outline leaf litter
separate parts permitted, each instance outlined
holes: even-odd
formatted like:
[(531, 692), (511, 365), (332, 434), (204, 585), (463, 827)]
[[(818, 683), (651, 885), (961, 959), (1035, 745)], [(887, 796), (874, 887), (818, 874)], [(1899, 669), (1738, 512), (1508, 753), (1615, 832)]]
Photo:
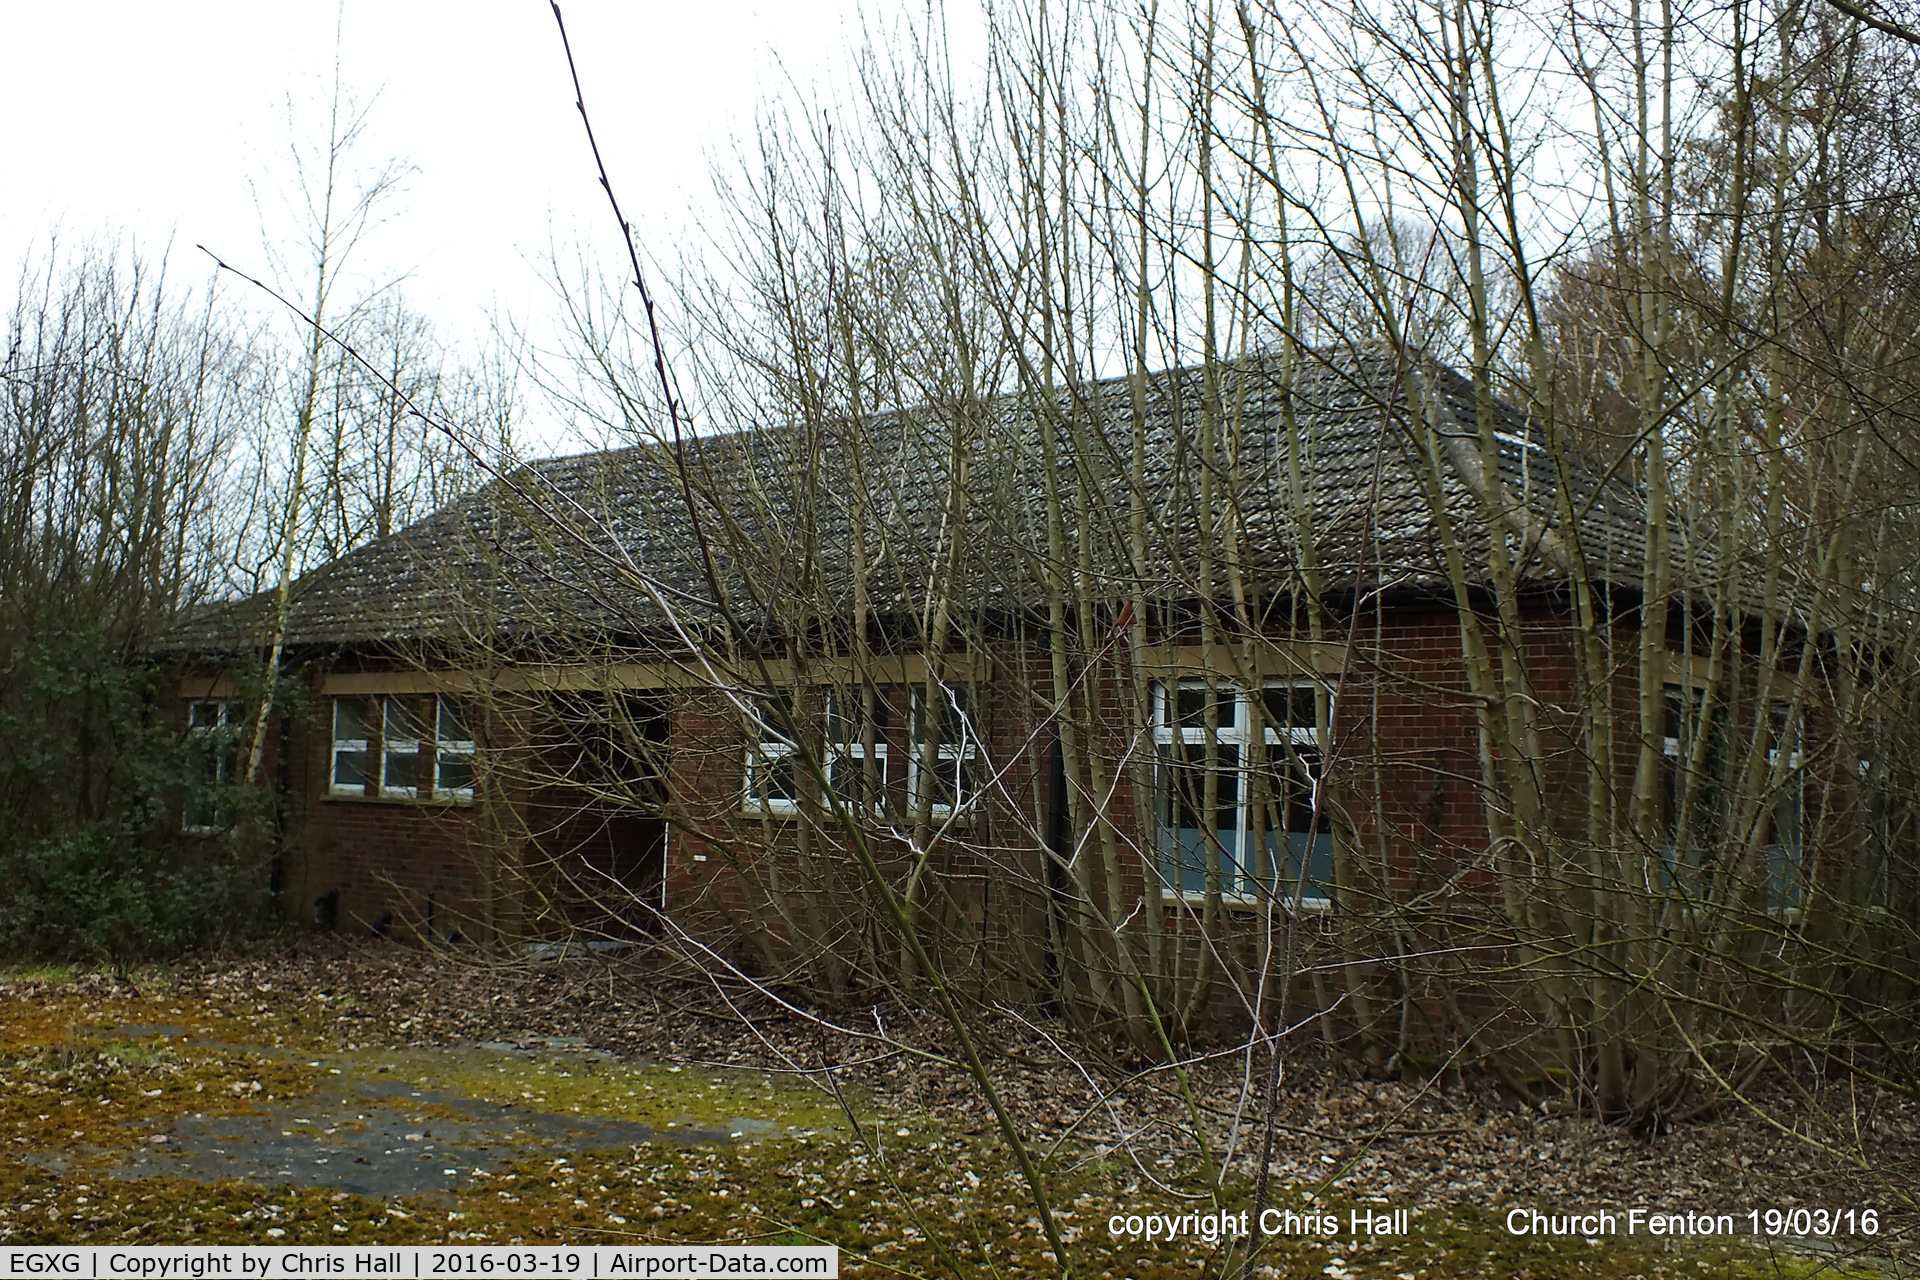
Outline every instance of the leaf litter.
[[(0, 986), (0, 1243), (742, 1242), (839, 1244), (847, 1274), (1054, 1274), (1031, 1202), (940, 1025), (900, 1002), (806, 1018), (771, 999), (679, 979), (657, 967), (589, 961), (504, 966), (387, 943), (312, 938), (266, 958), (208, 960), (132, 975), (19, 974)], [(1474, 1077), (1447, 1087), (1373, 1080), (1310, 1054), (1290, 1069), (1276, 1100), (1270, 1202), (1282, 1209), (1412, 1208), (1414, 1233), (1404, 1240), (1271, 1238), (1248, 1275), (1670, 1275), (1904, 1271), (1913, 1219), (1901, 1203), (1920, 1143), (1920, 1112), (1898, 1099), (1850, 1096), (1845, 1113), (1800, 1105), (1787, 1132), (1743, 1111), (1648, 1139), (1585, 1119), (1523, 1107)], [(1185, 1277), (1245, 1266), (1246, 1253), (1196, 1239), (1147, 1243), (1109, 1234), (1110, 1214), (1208, 1212), (1196, 1148), (1171, 1073), (1109, 1055), (1066, 1056), (1065, 1039), (1001, 1010), (981, 1014), (996, 1083), (1047, 1164), (1049, 1191), (1082, 1274)], [(1498, 1226), (1506, 1206), (1723, 1211), (1844, 1204), (1880, 1209), (1883, 1230), (1861, 1257), (1746, 1244), (1669, 1247), (1516, 1239)], [(1190, 1067), (1214, 1152), (1230, 1155), (1225, 1209), (1252, 1208), (1264, 1100), (1242, 1096), (1237, 1058), (1219, 1057)], [(252, 1168), (228, 1177), (206, 1152), (274, 1125), (307, 1141), (298, 1173)], [(431, 1184), (370, 1178), (363, 1164), (393, 1154), (433, 1173)], [(348, 1084), (411, 1083), (388, 1114)]]

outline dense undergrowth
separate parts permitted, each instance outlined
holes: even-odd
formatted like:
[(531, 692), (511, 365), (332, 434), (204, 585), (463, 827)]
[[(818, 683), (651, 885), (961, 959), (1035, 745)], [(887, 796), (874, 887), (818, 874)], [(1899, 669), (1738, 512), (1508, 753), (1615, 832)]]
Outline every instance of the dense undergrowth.
[(269, 889), (275, 795), (271, 789), (240, 784), (242, 725), (225, 724), (190, 731), (182, 721), (183, 705), (161, 697), (167, 673), (124, 652), (125, 643), (96, 629), (62, 627), (53, 619), (28, 623), (9, 653), (0, 633), (0, 884), (0, 955), (121, 965), (177, 958), (195, 949), (261, 940), (274, 930)]

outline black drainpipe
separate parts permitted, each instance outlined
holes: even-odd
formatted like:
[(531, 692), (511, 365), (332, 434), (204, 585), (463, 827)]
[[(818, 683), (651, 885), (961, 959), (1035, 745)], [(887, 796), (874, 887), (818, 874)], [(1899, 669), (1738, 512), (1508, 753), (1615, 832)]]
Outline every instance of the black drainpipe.
[[(1070, 898), (1066, 865), (1069, 854), (1067, 781), (1064, 764), (1064, 751), (1058, 716), (1054, 717), (1051, 728), (1049, 755), (1048, 807), (1045, 836), (1048, 896), (1047, 925), (1043, 958), (1043, 976), (1047, 993), (1043, 1006), (1049, 1016), (1059, 1017), (1063, 1011), (1061, 999), (1063, 976), (1061, 953), (1064, 943), (1064, 913)], [(1046, 649), (1051, 649), (1051, 634), (1043, 631)]]

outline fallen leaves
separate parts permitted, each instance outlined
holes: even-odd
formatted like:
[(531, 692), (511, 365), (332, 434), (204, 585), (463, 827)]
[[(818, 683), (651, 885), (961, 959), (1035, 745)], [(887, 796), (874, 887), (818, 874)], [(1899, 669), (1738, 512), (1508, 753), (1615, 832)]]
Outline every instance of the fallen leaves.
[[(366, 1047), (398, 1051), (474, 1041), (564, 1043), (668, 1063), (666, 1073), (703, 1088), (707, 1067), (751, 1068), (766, 1079), (834, 1081), (873, 1101), (857, 1143), (837, 1134), (714, 1151), (583, 1152), (556, 1167), (521, 1165), (462, 1198), (453, 1213), (235, 1185), (174, 1184), (164, 1179), (77, 1188), (43, 1169), (0, 1161), (0, 1239), (270, 1240), (301, 1244), (420, 1239), (823, 1239), (922, 1272), (993, 1263), (1009, 1274), (1045, 1270), (1031, 1204), (972, 1081), (957, 1067), (943, 1026), (902, 1004), (811, 1020), (747, 992), (715, 993), (639, 964), (621, 969), (591, 962), (492, 967), (467, 956), (318, 938), (271, 957), (204, 962), (132, 979), (93, 974), (71, 982), (1, 983), (0, 1131), (22, 1150), (49, 1150), (66, 1137), (195, 1108), (300, 1096), (315, 1068), (193, 1042), (281, 1043), (304, 1052)], [(1874, 1193), (1818, 1150), (1743, 1112), (1647, 1139), (1579, 1117), (1522, 1109), (1480, 1080), (1444, 1088), (1365, 1079), (1339, 1062), (1305, 1056), (1272, 1099), (1274, 1196), (1326, 1205), (1384, 1198), (1431, 1214), (1419, 1254), (1281, 1251), (1252, 1272), (1266, 1275), (1399, 1274), (1474, 1274), (1476, 1269), (1568, 1275), (1550, 1252), (1511, 1253), (1474, 1213), (1501, 1204), (1788, 1206), (1833, 1195)], [(1086, 1265), (1137, 1275), (1191, 1275), (1199, 1255), (1108, 1242), (1104, 1222), (1112, 1211), (1154, 1203), (1199, 1203), (1197, 1147), (1170, 1072), (1072, 1051), (1066, 1034), (986, 1010), (977, 1029), (997, 1085), (1035, 1148)], [(1227, 1168), (1235, 1204), (1250, 1205), (1269, 1111), (1265, 1095), (1244, 1089), (1233, 1055), (1189, 1064), (1211, 1149)], [(1920, 1111), (1878, 1094), (1860, 1101), (1859, 1147), (1886, 1176), (1914, 1157)], [(1832, 1138), (1832, 1120), (1801, 1101), (1790, 1114), (1809, 1135)], [(97, 1033), (152, 1024), (162, 1009), (175, 1024), (113, 1043)]]

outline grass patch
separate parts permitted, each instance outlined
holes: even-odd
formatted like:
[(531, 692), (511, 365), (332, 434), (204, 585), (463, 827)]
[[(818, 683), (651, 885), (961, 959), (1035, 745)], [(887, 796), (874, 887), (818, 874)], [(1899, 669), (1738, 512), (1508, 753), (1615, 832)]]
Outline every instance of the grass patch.
[[(828, 1092), (801, 1078), (740, 1070), (627, 1062), (570, 1055), (529, 1055), (467, 1050), (451, 1054), (402, 1056), (419, 1072), (420, 1081), (477, 1099), (560, 1112), (581, 1112), (646, 1123), (662, 1130), (673, 1126), (716, 1130), (741, 1117), (770, 1124), (780, 1133), (813, 1133), (849, 1130), (847, 1114)], [(857, 1092), (848, 1099), (859, 1115), (865, 1097)]]

